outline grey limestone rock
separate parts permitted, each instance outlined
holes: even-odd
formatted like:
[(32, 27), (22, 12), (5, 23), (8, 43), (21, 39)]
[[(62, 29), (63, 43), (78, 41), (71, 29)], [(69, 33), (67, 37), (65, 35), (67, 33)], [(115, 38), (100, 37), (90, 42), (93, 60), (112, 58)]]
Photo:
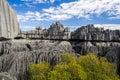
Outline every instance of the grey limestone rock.
[(70, 32), (69, 28), (64, 28), (62, 24), (59, 22), (55, 22), (57, 23), (53, 23), (48, 30), (48, 34), (50, 39), (70, 39)]
[(15, 77), (6, 72), (1, 72), (0, 75), (0, 80), (17, 80)]
[(56, 65), (54, 64), (58, 63), (59, 59), (59, 54), (67, 52), (74, 54), (74, 50), (72, 48), (71, 44), (69, 42), (63, 41), (58, 41), (42, 40), (12, 40), (14, 41), (10, 41), (0, 42), (0, 50), (1, 48), (0, 53), (0, 72), (7, 72), (12, 75), (16, 77), (17, 79), (18, 80), (27, 80), (27, 73), (29, 62), (38, 63), (42, 61), (46, 61), (50, 63), (52, 65)]
[(109, 30), (104, 30), (104, 28), (100, 28), (93, 26), (95, 25), (89, 24), (91, 25), (83, 26), (77, 29), (73, 32), (71, 33), (71, 37), (72, 39), (85, 40), (90, 40), (93, 41), (91, 40), (96, 41), (120, 41), (120, 30), (111, 30), (107, 29)]
[(57, 40), (64, 39), (62, 40), (66, 39), (70, 39), (70, 29), (68, 27), (64, 28), (62, 24), (60, 22), (56, 22), (56, 23), (51, 24), (50, 28), (46, 29), (42, 29), (41, 27), (37, 27), (36, 30), (33, 30), (19, 33), (18, 36), (19, 37), (28, 38), (41, 39), (59, 39)]
[(10, 7), (6, 0), (0, 0), (0, 38), (7, 38), (11, 39), (12, 37), (12, 39), (17, 36), (17, 35), (19, 32), (19, 25), (17, 19), (17, 15), (15, 11), (11, 8), (11, 5)]
[(36, 63), (40, 63), (42, 61), (46, 61), (50, 63), (52, 65), (54, 65), (60, 61), (59, 56), (61, 54), (67, 52), (72, 54), (76, 56), (79, 54), (80, 55), (85, 55), (90, 52), (93, 53), (97, 54), (99, 56), (105, 57), (112, 63), (117, 65), (118, 66), (118, 70), (120, 73), (119, 69), (120, 65), (119, 66), (120, 58), (119, 60), (120, 54), (120, 43), (118, 42), (85, 42), (71, 41), (73, 42), (65, 41), (47, 40), (14, 40), (10, 41), (6, 41), (0, 42), (0, 72), (6, 72), (11, 75), (18, 79), (19, 80), (28, 80), (27, 74), (28, 68), (29, 63), (31, 62)]

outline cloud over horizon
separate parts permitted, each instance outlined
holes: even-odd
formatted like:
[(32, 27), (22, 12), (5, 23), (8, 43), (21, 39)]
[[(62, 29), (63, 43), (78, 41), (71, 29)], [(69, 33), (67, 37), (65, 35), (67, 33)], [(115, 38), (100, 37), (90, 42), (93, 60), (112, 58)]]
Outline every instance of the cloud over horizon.
[(49, 3), (54, 3), (56, 1), (54, 0), (21, 0), (21, 1), (29, 3), (38, 4), (47, 3), (51, 2)]
[(120, 24), (94, 24), (96, 28), (97, 27), (103, 27), (106, 31), (106, 29), (115, 30), (120, 30)]
[[(100, 28), (104, 28), (105, 31), (107, 29), (112, 30), (120, 30), (120, 24), (94, 24), (94, 26)], [(35, 30), (36, 26), (21, 26), (21, 29), (24, 31), (31, 30)], [(71, 32), (72, 31), (73, 31), (77, 29), (78, 28), (83, 27), (81, 26), (69, 26), (65, 25), (64, 27), (69, 27)], [(42, 27), (44, 29), (47, 27)], [(85, 26), (87, 25), (82, 25)], [(48, 26), (48, 28), (49, 28), (49, 27)]]
[[(99, 17), (100, 16), (103, 14), (107, 15), (107, 18), (110, 19), (120, 19), (120, 0), (80, 0), (76, 1), (67, 3), (62, 3), (58, 6), (57, 7), (43, 8), (41, 12), (37, 11), (37, 13), (41, 14), (40, 15), (39, 18), (41, 15), (41, 19), (40, 20), (64, 20), (70, 19), (74, 17), (79, 18), (77, 19), (81, 18), (88, 19), (92, 19), (93, 16)], [(28, 11), (23, 15), (18, 15), (20, 21), (24, 20), (22, 21), (32, 20), (31, 18), (33, 17), (28, 17), (31, 16), (31, 14), (25, 15), (29, 12), (33, 12), (32, 13), (36, 14), (36, 12), (29, 11)], [(33, 2), (41, 3), (42, 1), (44, 2), (48, 0), (34, 0), (35, 1)], [(38, 18), (34, 18), (39, 16), (35, 15), (34, 16), (33, 18), (37, 20), (39, 21), (39, 20)], [(22, 0), (25, 1), (33, 1), (33, 0)], [(50, 0), (52, 3), (56, 0)], [(22, 16), (26, 18), (24, 19), (23, 19), (19, 17), (23, 17)], [(25, 19), (28, 18), (27, 20)]]

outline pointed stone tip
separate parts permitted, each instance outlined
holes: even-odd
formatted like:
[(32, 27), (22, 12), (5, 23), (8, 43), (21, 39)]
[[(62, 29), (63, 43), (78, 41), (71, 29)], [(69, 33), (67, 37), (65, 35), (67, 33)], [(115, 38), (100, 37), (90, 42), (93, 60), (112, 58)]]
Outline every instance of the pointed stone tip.
[(93, 27), (94, 27), (94, 24), (89, 24), (86, 26)]

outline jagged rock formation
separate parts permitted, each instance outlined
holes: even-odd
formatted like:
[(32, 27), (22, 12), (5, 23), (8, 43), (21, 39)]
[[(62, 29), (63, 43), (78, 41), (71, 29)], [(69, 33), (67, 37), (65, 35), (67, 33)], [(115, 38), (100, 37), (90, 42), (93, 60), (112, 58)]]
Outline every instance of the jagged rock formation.
[(92, 52), (98, 55), (99, 56), (103, 56), (107, 58), (109, 62), (116, 64), (118, 68), (118, 73), (120, 72), (119, 67), (120, 67), (119, 63), (120, 65), (120, 43), (118, 42), (88, 42), (70, 41), (72, 42), (67, 41), (63, 41), (47, 40), (11, 40), (13, 41), (8, 41), (0, 42), (0, 72), (7, 72), (7, 73), (12, 75), (18, 79), (16, 80), (28, 80), (27, 77), (27, 73), (29, 62), (31, 62), (38, 63), (42, 61), (46, 61), (50, 63), (51, 65), (55, 65), (59, 60), (59, 54), (66, 52), (68, 52), (74, 55), (78, 56), (78, 54), (80, 55), (84, 55), (90, 52)]
[(84, 40), (90, 40), (93, 41), (91, 40), (96, 41), (120, 41), (120, 30), (104, 30), (104, 28), (98, 28), (93, 26), (95, 25), (90, 24), (92, 25), (83, 26), (79, 28), (73, 32), (71, 34), (71, 39)]
[(20, 33), (18, 36), (20, 37), (27, 38), (31, 38), (38, 39), (36, 38), (43, 39), (48, 39), (52, 40), (50, 39), (65, 40), (74, 40), (89, 41), (105, 41), (103, 42), (110, 41), (114, 41), (114, 42), (118, 41), (116, 42), (120, 41), (120, 30), (104, 30), (104, 28), (99, 28), (95, 26), (92, 24), (85, 26), (83, 26), (79, 28), (72, 32), (71, 33), (69, 28), (64, 28), (62, 24), (59, 22), (55, 22), (57, 23), (53, 23), (50, 27), (51, 28), (46, 29), (42, 29), (41, 27), (36, 28), (36, 30), (29, 31)]
[(17, 79), (18, 80), (27, 80), (27, 73), (29, 61), (30, 62), (38, 63), (42, 61), (46, 61), (50, 63), (51, 65), (55, 65), (59, 60), (58, 56), (59, 56), (60, 52), (61, 53), (67, 52), (74, 53), (74, 49), (73, 51), (71, 44), (69, 42), (63, 41), (57, 41), (41, 40), (20, 40), (16, 41), (10, 41), (0, 42), (0, 50), (1, 48), (0, 53), (0, 72), (8, 72), (10, 74), (14, 75)]
[(11, 8), (11, 5), (10, 7), (6, 0), (0, 0), (0, 38), (12, 38), (16, 37), (19, 32), (19, 24), (18, 24), (16, 12)]
[(59, 22), (54, 23), (56, 24), (53, 23), (48, 30), (50, 40), (51, 39), (70, 39), (70, 30), (67, 26), (67, 28), (64, 28), (62, 24)]
[(62, 40), (66, 39), (70, 39), (70, 30), (67, 26), (67, 28), (64, 28), (62, 24), (59, 22), (55, 22), (57, 23), (53, 23), (50, 27), (49, 29), (42, 29), (42, 27), (37, 27), (36, 30), (33, 30), (19, 33), (17, 37), (28, 38), (41, 39), (59, 39), (57, 40), (64, 39)]

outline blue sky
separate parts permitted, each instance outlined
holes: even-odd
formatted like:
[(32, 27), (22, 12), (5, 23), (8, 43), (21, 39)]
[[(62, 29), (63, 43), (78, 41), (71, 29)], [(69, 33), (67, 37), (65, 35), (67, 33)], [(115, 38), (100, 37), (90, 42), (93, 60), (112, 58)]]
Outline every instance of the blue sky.
[(97, 26), (113, 29), (120, 29), (120, 0), (7, 0), (10, 5), (16, 10), (18, 18), (19, 23), (22, 30), (28, 30), (35, 29), (35, 27), (40, 26), (45, 27), (43, 28), (48, 28), (51, 24), (57, 21), (60, 21), (65, 27), (69, 27), (73, 30), (80, 26), (90, 24), (94, 24)]

